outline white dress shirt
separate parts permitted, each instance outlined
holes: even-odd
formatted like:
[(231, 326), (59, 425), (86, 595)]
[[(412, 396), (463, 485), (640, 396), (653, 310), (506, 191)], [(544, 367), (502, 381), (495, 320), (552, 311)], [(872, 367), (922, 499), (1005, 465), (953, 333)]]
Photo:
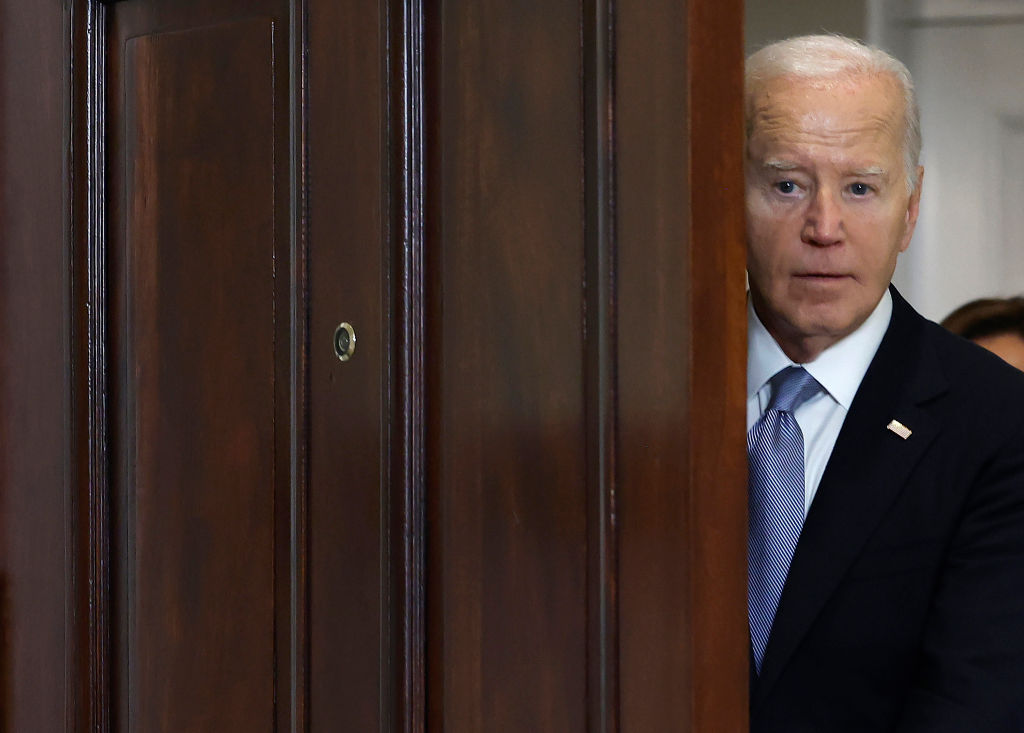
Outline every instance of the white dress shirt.
[[(887, 330), (892, 312), (892, 299), (887, 289), (875, 309), (858, 329), (826, 349), (811, 362), (801, 364), (824, 389), (795, 410), (794, 415), (804, 436), (805, 470), (805, 516), (809, 509), (853, 398)], [(748, 297), (748, 380), (747, 425), (748, 433), (767, 407), (771, 394), (770, 379), (779, 371), (793, 364), (760, 321)]]

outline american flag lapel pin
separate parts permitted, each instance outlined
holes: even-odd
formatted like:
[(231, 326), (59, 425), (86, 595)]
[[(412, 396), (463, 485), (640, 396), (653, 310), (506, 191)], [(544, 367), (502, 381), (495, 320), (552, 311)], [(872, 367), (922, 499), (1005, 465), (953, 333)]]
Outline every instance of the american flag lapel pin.
[(887, 426), (887, 429), (893, 432), (901, 438), (905, 440), (912, 434), (911, 430), (897, 420), (892, 419)]

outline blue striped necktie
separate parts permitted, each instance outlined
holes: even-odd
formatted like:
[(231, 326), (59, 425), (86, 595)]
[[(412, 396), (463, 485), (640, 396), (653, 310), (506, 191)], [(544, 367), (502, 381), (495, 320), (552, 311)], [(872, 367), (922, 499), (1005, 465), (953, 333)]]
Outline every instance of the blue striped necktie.
[(822, 388), (803, 367), (789, 366), (771, 378), (771, 397), (768, 407), (748, 433), (749, 488), (748, 583), (748, 606), (750, 630), (756, 670), (760, 673), (764, 654), (782, 591), (804, 519), (805, 486), (803, 434), (792, 412)]

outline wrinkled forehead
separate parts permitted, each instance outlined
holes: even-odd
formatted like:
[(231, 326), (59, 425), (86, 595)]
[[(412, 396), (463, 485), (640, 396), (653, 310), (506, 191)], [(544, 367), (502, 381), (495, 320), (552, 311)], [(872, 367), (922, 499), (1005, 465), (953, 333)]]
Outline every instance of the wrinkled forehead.
[(898, 142), (902, 137), (904, 123), (902, 91), (897, 81), (885, 75), (860, 75), (819, 79), (782, 77), (766, 81), (753, 90), (748, 100), (747, 117), (747, 138), (788, 136), (810, 130), (827, 135), (853, 133), (866, 133), (881, 140), (888, 139)]

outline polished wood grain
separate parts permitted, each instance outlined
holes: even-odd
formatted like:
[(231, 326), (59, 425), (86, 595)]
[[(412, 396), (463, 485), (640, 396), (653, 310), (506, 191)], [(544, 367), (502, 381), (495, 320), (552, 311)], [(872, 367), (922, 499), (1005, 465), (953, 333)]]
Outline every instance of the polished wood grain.
[(302, 206), (295, 204), (292, 145), (291, 79), (290, 46), (288, 3), (178, 2), (145, 1), (109, 6), (106, 140), (109, 170), (109, 235), (112, 440), (114, 455), (112, 536), (113, 586), (112, 730), (287, 730), (302, 717), (305, 613), (296, 548), (303, 543), (301, 452), (293, 446), (303, 439), (301, 328), (294, 327), (292, 314), (305, 308), (295, 275)]
[(446, 730), (741, 730), (746, 720), (745, 503), (740, 399), (744, 369), (739, 7), (695, 1), (688, 3), (635, 2), (527, 5), (513, 14), (499, 4), (446, 2), (430, 25), (433, 52), (430, 174), (430, 335), (428, 466), (429, 537), (428, 593), (429, 725)]
[[(745, 510), (742, 452), (743, 337), (740, 70), (741, 12), (736, 2), (637, 0), (526, 3), (323, 0), (82, 0), (32, 13), (0, 0), (1, 19), (18, 32), (2, 51), (3, 97), (0, 335), (15, 351), (0, 356), (1, 522), (0, 729), (100, 731), (552, 731), (743, 730), (746, 724)], [(332, 353), (331, 334), (342, 319), (357, 328), (357, 354), (344, 364)], [(52, 50), (43, 63), (12, 72), (29, 42)], [(66, 213), (65, 219), (26, 216), (37, 207)], [(39, 288), (42, 272), (59, 286)]]
[[(144, 730), (274, 730), (274, 508), (276, 471), (274, 420), (275, 361), (274, 84), (272, 25), (266, 20), (253, 20), (197, 30), (141, 36), (128, 41), (126, 58), (128, 194), (127, 244), (127, 372), (124, 383), (126, 448), (121, 532), (127, 564), (127, 598), (119, 621), (127, 626), (128, 685), (131, 696), (129, 726)], [(231, 80), (233, 94), (223, 95), (217, 80)]]
[[(390, 447), (398, 439), (393, 422), (392, 363), (391, 278), (388, 231), (387, 84), (384, 75), (387, 42), (379, 3), (312, 1), (309, 8), (310, 292), (310, 683), (309, 718), (312, 730), (392, 731), (396, 712), (391, 680), (393, 639), (388, 621), (394, 608), (388, 583), (391, 545), (388, 541), (391, 500)], [(333, 332), (341, 321), (349, 322), (356, 329), (356, 350), (351, 360), (343, 363), (333, 353)], [(402, 476), (395, 476), (395, 500), (401, 500)], [(394, 547), (400, 547), (401, 532), (397, 532)]]
[[(621, 730), (628, 732), (654, 730), (674, 720), (669, 730), (689, 731), (693, 705), (689, 692), (694, 682), (689, 658), (693, 641), (692, 566), (689, 559), (694, 520), (689, 507), (692, 492), (690, 430), (699, 428), (692, 416), (692, 364), (693, 352), (691, 241), (691, 136), (688, 127), (689, 86), (687, 3), (625, 2), (617, 5), (616, 157), (618, 168), (618, 396), (619, 614), (620, 642)], [(658, 64), (651, 62), (650, 50), (657, 49)]]
[(0, 585), (3, 589), (3, 648), (0, 654), (0, 731), (64, 731), (65, 716), (75, 711), (77, 669), (68, 668), (78, 641), (73, 621), (74, 589), (67, 581), (74, 577), (74, 543), (68, 528), (73, 527), (76, 469), (69, 439), (73, 402), (70, 350), (73, 316), (69, 302), (71, 267), (68, 244), (71, 227), (66, 196), (69, 158), (65, 135), (69, 59), (63, 2), (52, 0), (34, 3), (0, 3), (3, 40), (0, 44)]
[(695, 0), (684, 3), (618, 2), (617, 158), (619, 169), (619, 411), (620, 603), (622, 731), (663, 729), (678, 730), (742, 730), (746, 727), (745, 474), (742, 405), (745, 381), (742, 206), (741, 9), (738, 3)]
[(690, 69), (691, 207), (690, 239), (692, 352), (691, 365), (691, 515), (693, 519), (690, 543), (692, 626), (691, 663), (693, 684), (691, 691), (693, 730), (746, 730), (748, 725), (748, 692), (749, 654), (746, 594), (747, 481), (745, 456), (746, 334), (742, 76), (743, 66), (743, 4), (737, 0), (689, 0), (688, 64)]
[(10, 668), (9, 635), (10, 628), (8, 607), (9, 603), (9, 596), (5, 576), (0, 576), (0, 733), (6, 733), (10, 730), (9, 723), (9, 713), (13, 705), (13, 698), (10, 690), (12, 683)]
[(580, 90), (579, 4), (563, 2), (485, 2), (445, 2), (438, 14), (437, 87), (431, 95), (437, 128), (436, 210), (440, 238), (426, 244), (437, 256), (431, 284), (442, 318), (429, 324), (433, 370), (427, 393), (438, 402), (429, 462), (435, 465), (428, 489), (436, 502), (428, 535), (434, 557), (427, 593), (439, 594), (428, 641), (428, 656), (441, 655), (433, 673), (442, 676), (427, 727), (448, 731), (583, 730), (586, 724), (587, 594), (587, 503), (583, 357), (584, 257)]

